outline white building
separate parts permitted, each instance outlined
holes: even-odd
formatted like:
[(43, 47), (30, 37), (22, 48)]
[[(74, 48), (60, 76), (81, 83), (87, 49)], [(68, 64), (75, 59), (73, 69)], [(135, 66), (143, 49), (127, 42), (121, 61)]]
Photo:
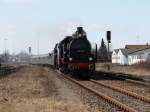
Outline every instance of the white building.
[(130, 66), (131, 65), (132, 65), (143, 61), (150, 60), (150, 49), (142, 49), (144, 50), (140, 50), (136, 52), (130, 53), (128, 56), (128, 60), (130, 61), (128, 61)]
[(150, 49), (148, 48), (144, 49), (118, 49), (113, 51), (112, 56), (112, 63), (114, 63), (124, 65), (132, 65), (138, 63), (142, 61), (146, 61), (146, 60), (150, 59)]
[(117, 56), (119, 49), (117, 49), (113, 51), (112, 56), (112, 63), (118, 63), (118, 54)]
[(128, 55), (128, 50), (124, 49), (119, 49), (118, 54), (117, 53), (118, 57), (118, 58), (117, 62), (122, 65), (127, 65), (128, 63), (128, 57), (127, 53)]
[(124, 65), (128, 65), (128, 54), (131, 52), (133, 52), (137, 50), (138, 49), (116, 49), (118, 50), (114, 50), (112, 54), (112, 63), (114, 63)]

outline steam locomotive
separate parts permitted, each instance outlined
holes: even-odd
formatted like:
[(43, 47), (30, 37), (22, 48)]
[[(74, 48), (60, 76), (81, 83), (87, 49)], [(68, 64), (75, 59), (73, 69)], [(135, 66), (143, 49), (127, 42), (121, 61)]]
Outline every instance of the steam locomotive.
[(87, 38), (86, 32), (84, 31), (82, 27), (78, 27), (76, 32), (71, 36), (68, 36), (55, 45), (53, 52), (49, 54), (35, 56), (31, 56), (31, 60), (30, 60), (33, 65), (50, 65), (58, 69), (62, 72), (71, 74), (75, 76), (80, 76), (78, 77), (86, 79), (90, 78), (90, 74), (94, 74), (93, 73), (95, 70), (95, 58), (91, 51), (92, 51), (91, 45)]
[(77, 31), (71, 36), (68, 36), (61, 41), (57, 44), (55, 45), (54, 52), (53, 56), (52, 56), (54, 60), (54, 67), (58, 69), (62, 72), (66, 73), (70, 73), (74, 75), (76, 75), (82, 78), (89, 78), (91, 73), (92, 74), (95, 70), (95, 60), (94, 56), (91, 52), (92, 48), (91, 49), (91, 45), (87, 38), (86, 32), (84, 31), (82, 27), (77, 27)]

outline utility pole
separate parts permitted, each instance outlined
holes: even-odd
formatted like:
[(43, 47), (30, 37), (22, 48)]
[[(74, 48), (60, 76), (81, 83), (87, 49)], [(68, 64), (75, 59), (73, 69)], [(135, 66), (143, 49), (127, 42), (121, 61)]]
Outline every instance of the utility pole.
[(40, 32), (37, 32), (37, 51), (38, 59), (38, 63), (40, 63), (40, 58), (39, 54), (40, 50), (40, 34), (41, 36)]
[(31, 64), (31, 47), (29, 47), (29, 64)]
[(37, 50), (38, 50), (37, 54), (39, 55), (39, 40), (38, 38), (37, 45)]
[(96, 46), (95, 51), (95, 62), (97, 62), (97, 44), (95, 42), (95, 48)]

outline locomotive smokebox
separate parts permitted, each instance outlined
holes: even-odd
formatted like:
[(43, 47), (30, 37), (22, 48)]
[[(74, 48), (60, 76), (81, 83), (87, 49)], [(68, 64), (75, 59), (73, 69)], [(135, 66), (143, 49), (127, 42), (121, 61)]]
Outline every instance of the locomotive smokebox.
[(108, 43), (111, 43), (111, 31), (107, 31), (107, 39)]

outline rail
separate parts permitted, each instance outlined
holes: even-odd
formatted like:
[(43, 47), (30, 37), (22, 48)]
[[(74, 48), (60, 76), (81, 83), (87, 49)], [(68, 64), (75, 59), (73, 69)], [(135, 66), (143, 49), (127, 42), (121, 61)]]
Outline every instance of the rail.
[(120, 88), (109, 85), (101, 82), (97, 82), (97, 81), (91, 79), (90, 81), (92, 81), (92, 82), (103, 86), (111, 89), (122, 93), (136, 98), (143, 101), (150, 103), (150, 98), (142, 95), (139, 95), (133, 92), (131, 92), (127, 90)]
[(121, 109), (126, 112), (138, 112), (136, 110), (118, 101), (106, 95), (95, 90), (91, 88), (87, 87), (78, 81), (69, 77), (62, 74), (58, 76), (69, 80), (83, 88), (91, 92), (97, 96), (103, 99), (109, 103), (110, 103), (115, 106)]

